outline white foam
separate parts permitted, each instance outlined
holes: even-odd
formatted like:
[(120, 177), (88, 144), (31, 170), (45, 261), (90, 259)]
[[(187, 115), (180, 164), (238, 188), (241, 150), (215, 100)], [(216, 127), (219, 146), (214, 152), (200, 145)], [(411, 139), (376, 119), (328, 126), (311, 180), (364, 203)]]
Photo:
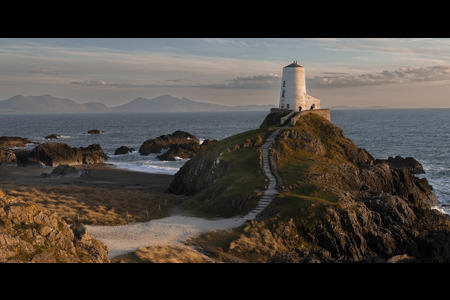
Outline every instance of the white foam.
[(438, 206), (433, 206), (430, 208), (438, 211), (444, 214), (449, 215), (450, 215), (450, 213), (445, 210), (442, 208)]
[(117, 162), (110, 162), (113, 166), (119, 169), (131, 170), (134, 171), (147, 173), (160, 174), (164, 174), (173, 175), (177, 173), (180, 168), (178, 167), (164, 166), (160, 166), (149, 164), (144, 164), (146, 163), (140, 164), (135, 163)]

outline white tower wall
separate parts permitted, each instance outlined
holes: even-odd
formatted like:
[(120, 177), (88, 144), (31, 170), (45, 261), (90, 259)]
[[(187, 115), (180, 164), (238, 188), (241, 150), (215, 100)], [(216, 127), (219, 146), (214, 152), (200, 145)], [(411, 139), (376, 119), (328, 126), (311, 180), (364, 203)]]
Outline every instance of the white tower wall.
[(309, 95), (307, 95), (306, 90), (305, 69), (301, 66), (295, 62), (283, 68), (282, 77), (281, 87), (280, 92), (280, 101), (279, 108), (288, 109), (296, 111), (299, 111), (299, 106), (301, 106), (303, 110), (309, 110), (314, 103), (314, 108), (316, 109), (320, 108), (320, 100)]

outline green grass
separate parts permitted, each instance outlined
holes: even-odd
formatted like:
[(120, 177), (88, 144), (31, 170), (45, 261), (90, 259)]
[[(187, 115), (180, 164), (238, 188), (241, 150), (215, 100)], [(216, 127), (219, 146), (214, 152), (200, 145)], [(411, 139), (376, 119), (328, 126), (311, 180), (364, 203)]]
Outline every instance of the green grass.
[[(218, 142), (200, 153), (193, 159), (186, 164), (197, 164), (201, 163), (209, 166), (205, 169), (211, 168), (214, 162), (218, 157), (226, 166), (226, 174), (218, 179), (212, 184), (197, 193), (184, 203), (184, 208), (189, 209), (193, 213), (199, 216), (206, 217), (229, 217), (246, 213), (255, 207), (259, 198), (258, 193), (264, 190), (266, 184), (265, 180), (266, 178), (260, 166), (259, 151), (260, 146), (245, 146), (256, 141), (261, 145), (265, 138), (270, 131), (266, 129), (258, 129), (245, 132), (229, 137)], [(208, 174), (200, 174), (196, 180), (202, 182), (207, 182), (207, 178)]]

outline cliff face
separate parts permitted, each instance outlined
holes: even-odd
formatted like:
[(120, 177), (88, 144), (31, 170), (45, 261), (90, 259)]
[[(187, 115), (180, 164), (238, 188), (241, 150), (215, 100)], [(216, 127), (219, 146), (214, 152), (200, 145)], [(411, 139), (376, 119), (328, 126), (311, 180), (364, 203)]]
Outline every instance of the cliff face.
[(183, 166), (175, 175), (168, 191), (175, 194), (181, 194), (193, 196), (185, 204), (195, 210), (209, 215), (226, 217), (247, 212), (257, 203), (259, 191), (264, 190), (265, 177), (260, 166), (260, 147), (263, 143), (266, 129), (259, 129), (246, 132), (230, 137), (214, 143), (197, 154)]
[(416, 160), (398, 158), (385, 160), (375, 160), (366, 150), (356, 147), (352, 141), (345, 137), (342, 130), (319, 116), (310, 114), (301, 117), (293, 128), (282, 128), (277, 139), (276, 158), (278, 171), (284, 184), (279, 194), (256, 219), (246, 224), (222, 250), (228, 256), (259, 262), (388, 262), (397, 261), (434, 262), (450, 262), (450, 217), (430, 208), (438, 201), (426, 179), (417, 178), (413, 173), (421, 172)]
[(108, 255), (108, 249), (105, 245), (91, 237), (82, 224), (70, 226), (50, 212), (38, 205), (21, 201), (15, 198), (6, 196), (0, 190), (0, 262), (23, 263), (21, 262), (42, 263), (99, 263), (110, 262)]

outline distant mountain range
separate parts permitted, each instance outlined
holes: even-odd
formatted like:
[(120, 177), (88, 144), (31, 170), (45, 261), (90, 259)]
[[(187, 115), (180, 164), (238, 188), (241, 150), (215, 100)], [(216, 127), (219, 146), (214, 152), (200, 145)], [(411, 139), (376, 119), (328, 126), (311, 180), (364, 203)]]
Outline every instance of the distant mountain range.
[(81, 104), (69, 99), (59, 98), (50, 95), (34, 96), (29, 96), (17, 95), (6, 100), (0, 101), (0, 113), (100, 113), (123, 112), (191, 112), (214, 111), (268, 111), (275, 105), (258, 105), (236, 106), (229, 106), (195, 101), (184, 98), (178, 98), (168, 95), (163, 95), (151, 99), (141, 98), (137, 98), (125, 104), (108, 108), (105, 104), (96, 102)]
[(366, 110), (381, 109), (386, 109), (386, 107), (382, 106), (370, 106), (366, 107), (352, 106), (340, 105), (336, 105), (338, 106), (333, 106), (329, 109), (338, 110), (363, 110), (368, 109)]

